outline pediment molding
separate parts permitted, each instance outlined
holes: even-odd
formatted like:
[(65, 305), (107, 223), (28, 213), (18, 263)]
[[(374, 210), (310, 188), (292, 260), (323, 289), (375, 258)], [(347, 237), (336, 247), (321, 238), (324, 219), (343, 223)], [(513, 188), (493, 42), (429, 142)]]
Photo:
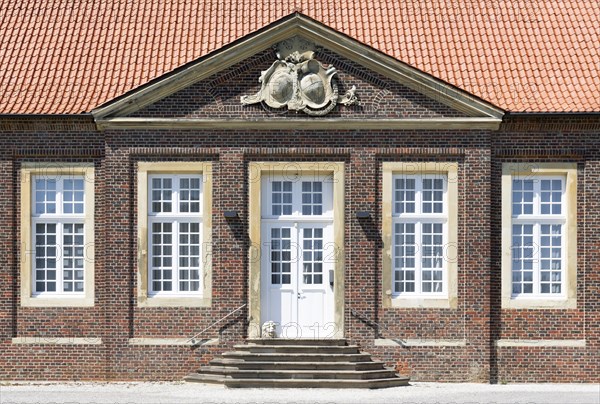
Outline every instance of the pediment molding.
[(501, 119), (476, 117), (454, 118), (393, 119), (347, 119), (343, 118), (303, 119), (255, 119), (251, 120), (237, 119), (209, 119), (187, 118), (157, 118), (135, 117), (115, 117), (97, 120), (98, 129), (108, 129), (205, 129), (242, 130), (246, 129), (287, 130), (291, 129), (298, 130), (410, 130), (418, 129), (445, 130), (471, 129), (476, 130), (498, 130)]

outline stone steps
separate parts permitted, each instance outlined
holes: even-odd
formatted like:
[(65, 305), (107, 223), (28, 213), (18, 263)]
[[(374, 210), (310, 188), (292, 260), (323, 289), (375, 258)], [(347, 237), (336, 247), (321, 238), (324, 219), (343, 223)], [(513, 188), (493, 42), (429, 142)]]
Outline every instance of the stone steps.
[(233, 388), (332, 388), (336, 389), (343, 388), (367, 388), (371, 389), (404, 386), (408, 385), (409, 378), (394, 377), (396, 378), (379, 379), (375, 380), (305, 380), (295, 379), (291, 380), (273, 379), (231, 379), (224, 382), (225, 386)]
[(264, 353), (293, 354), (300, 354), (304, 353), (315, 354), (358, 354), (359, 352), (358, 346), (322, 346), (300, 345), (280, 345), (248, 344), (246, 345), (235, 345), (234, 348), (237, 352)]
[(303, 370), (298, 369), (284, 370), (275, 368), (263, 370), (241, 370), (236, 368), (215, 366), (208, 366), (202, 369), (203, 374), (209, 374), (225, 376), (229, 376), (233, 378), (268, 379), (347, 379), (367, 379), (390, 378), (395, 376), (394, 369), (382, 369), (361, 371), (351, 370), (329, 370), (315, 369)]
[(226, 378), (222, 375), (209, 374), (201, 373), (193, 373), (188, 375), (184, 379), (185, 381), (190, 382), (208, 383), (213, 384), (224, 384)]
[(302, 362), (306, 361), (311, 362), (323, 362), (321, 361), (334, 362), (340, 361), (349, 362), (362, 362), (370, 360), (370, 354), (366, 353), (352, 354), (331, 354), (297, 353), (288, 354), (284, 353), (255, 353), (240, 351), (225, 352), (222, 357), (226, 358), (239, 359), (247, 361), (275, 361), (279, 362), (292, 361)]
[(281, 338), (265, 339), (254, 339), (250, 338), (246, 340), (247, 344), (260, 345), (302, 345), (314, 347), (317, 346), (346, 346), (348, 342), (344, 339), (285, 339)]
[(358, 346), (348, 346), (345, 340), (295, 340), (273, 339), (257, 340), (248, 340), (248, 344), (234, 346), (235, 351), (227, 352), (212, 360), (208, 366), (204, 366), (197, 372), (189, 375), (184, 379), (189, 382), (212, 383), (219, 383), (232, 388), (252, 387), (275, 388), (378, 388), (408, 385), (409, 378), (396, 375), (394, 370), (385, 367), (383, 362), (372, 361), (370, 354), (359, 352)]
[(249, 362), (241, 360), (220, 358), (216, 358), (209, 364), (216, 366), (233, 367), (242, 370), (261, 370), (273, 368), (284, 370), (315, 370), (319, 369), (324, 370), (354, 370), (358, 371), (369, 370), (374, 370), (383, 368), (385, 364), (377, 361), (363, 362), (296, 362), (292, 361), (282, 362), (267, 362), (255, 361)]

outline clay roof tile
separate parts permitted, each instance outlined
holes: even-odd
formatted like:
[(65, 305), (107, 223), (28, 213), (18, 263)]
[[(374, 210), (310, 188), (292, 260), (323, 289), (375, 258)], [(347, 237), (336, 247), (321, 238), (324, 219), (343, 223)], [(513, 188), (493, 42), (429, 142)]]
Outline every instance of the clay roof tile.
[(511, 1), (468, 0), (458, 3), (452, 0), (391, 2), (384, 0), (344, 0), (334, 3), (329, 0), (311, 0), (288, 2), (264, 0), (170, 0), (166, 2), (109, 0), (100, 3), (88, 1), (66, 3), (60, 0), (24, 0), (18, 1), (0, 0), (0, 109), (0, 113), (78, 113), (92, 109), (180, 66), (298, 11), (384, 53), (470, 92), (504, 109), (512, 111), (600, 111), (600, 65), (598, 33), (600, 4), (583, 0), (540, 0), (523, 7)]

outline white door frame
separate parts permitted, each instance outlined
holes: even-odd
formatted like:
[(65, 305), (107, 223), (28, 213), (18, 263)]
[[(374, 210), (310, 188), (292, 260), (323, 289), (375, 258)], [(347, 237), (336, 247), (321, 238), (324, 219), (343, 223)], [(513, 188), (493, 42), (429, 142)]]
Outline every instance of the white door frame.
[[(333, 338), (336, 330), (334, 319), (334, 305), (333, 280), (333, 276), (334, 266), (333, 220), (300, 220), (292, 221), (284, 219), (267, 220), (263, 219), (262, 230), (261, 282), (261, 324), (269, 320), (277, 322), (277, 336), (290, 339), (305, 338), (314, 339)], [(276, 256), (275, 264), (278, 268), (278, 272), (271, 272), (272, 255)], [(308, 265), (310, 270), (316, 270), (320, 265), (320, 271), (304, 273), (304, 265)], [(272, 248), (271, 242), (273, 233), (276, 246)], [(289, 242), (289, 249), (281, 247), (285, 242)], [(321, 243), (321, 247), (313, 248), (316, 243)]]
[[(337, 338), (343, 338), (344, 334), (344, 162), (250, 162), (249, 167), (249, 229), (251, 245), (249, 252), (249, 324), (248, 337), (258, 339), (261, 335), (261, 285), (262, 281), (261, 260), (261, 255), (266, 252), (262, 242), (262, 222), (261, 218), (262, 184), (267, 175), (271, 176), (284, 174), (291, 177), (300, 175), (331, 176), (333, 184), (333, 231), (334, 255), (333, 269), (334, 273), (333, 298), (333, 328), (328, 337)], [(329, 274), (325, 274), (324, 282), (329, 286)]]

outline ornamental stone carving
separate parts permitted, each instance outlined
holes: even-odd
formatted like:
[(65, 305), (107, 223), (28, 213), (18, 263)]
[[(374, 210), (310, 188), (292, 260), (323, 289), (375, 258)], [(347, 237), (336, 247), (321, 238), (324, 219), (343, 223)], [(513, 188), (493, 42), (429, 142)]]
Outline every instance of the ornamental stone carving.
[(276, 323), (272, 321), (268, 321), (263, 324), (262, 329), (261, 338), (266, 339), (271, 339), (276, 338)]
[(302, 111), (310, 115), (320, 116), (328, 114), (337, 104), (351, 105), (357, 102), (355, 85), (343, 96), (338, 95), (337, 72), (334, 66), (325, 67), (314, 58), (315, 45), (303, 39), (296, 37), (279, 43), (276, 47), (277, 59), (268, 70), (262, 71), (259, 80), (261, 87), (260, 91), (253, 95), (246, 95), (241, 97), (241, 103), (245, 105), (263, 102), (270, 107), (277, 109), (286, 107), (290, 110)]

